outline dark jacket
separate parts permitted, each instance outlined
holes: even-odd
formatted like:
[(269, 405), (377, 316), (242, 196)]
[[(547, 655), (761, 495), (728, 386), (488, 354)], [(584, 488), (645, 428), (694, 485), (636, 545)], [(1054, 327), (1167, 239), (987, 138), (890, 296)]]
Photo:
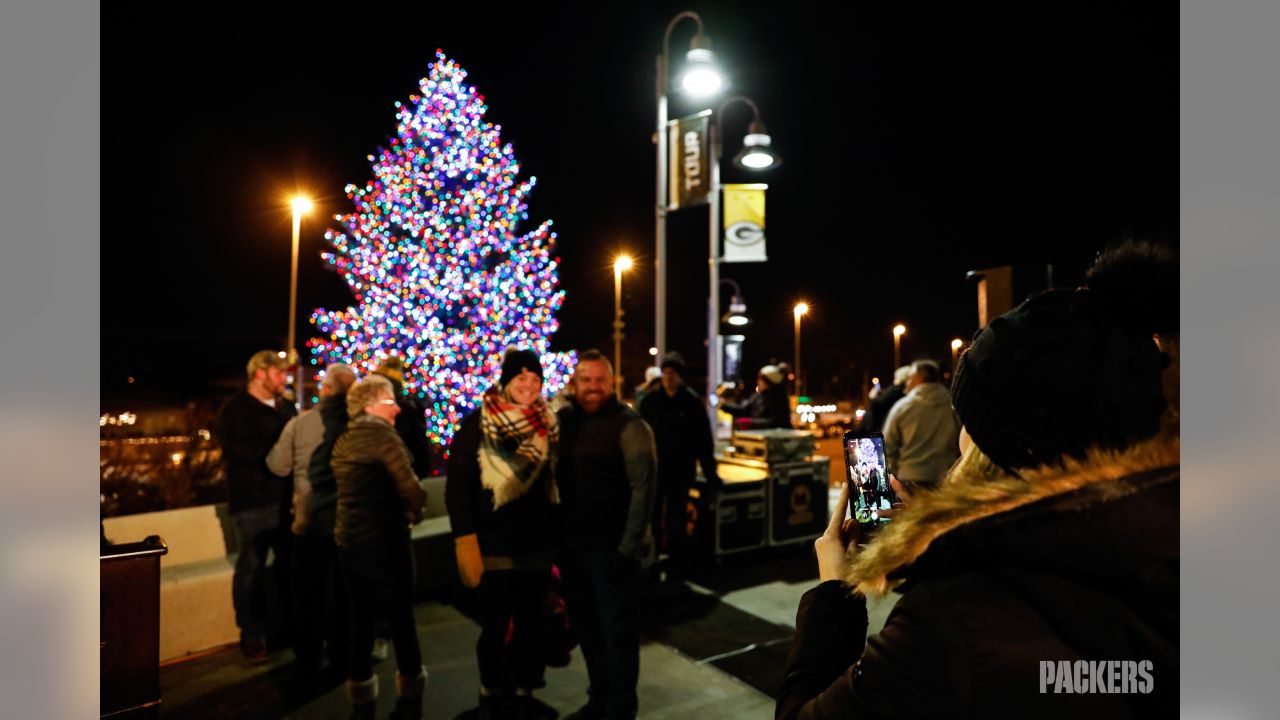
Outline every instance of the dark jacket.
[(269, 506), (279, 506), (287, 513), (292, 493), (291, 480), (272, 474), (266, 464), (266, 457), (279, 437), (285, 425), (296, 413), (294, 405), (278, 398), (274, 409), (254, 397), (245, 388), (240, 388), (220, 408), (213, 428), (214, 434), (221, 448), (229, 490), (229, 511), (233, 512)]
[(637, 412), (610, 397), (596, 413), (588, 415), (574, 400), (558, 413), (561, 431), (557, 482), (560, 491), (567, 546), (574, 551), (616, 550), (623, 555), (637, 559), (647, 552), (647, 535), (655, 494), (656, 457), (652, 432)]
[(414, 398), (406, 394), (402, 383), (395, 378), (384, 375), (394, 387), (394, 396), (400, 408), (400, 412), (395, 419), (395, 427), (411, 456), (413, 471), (420, 478), (428, 477), (431, 473), (431, 451), (430, 442), (426, 436), (426, 414), (422, 405)]
[(895, 404), (905, 396), (905, 383), (893, 385), (885, 389), (870, 400), (868, 409), (862, 424), (863, 429), (870, 431), (878, 431), (882, 430), (890, 411)]
[(706, 409), (697, 394), (685, 385), (672, 397), (660, 386), (647, 394), (639, 404), (639, 411), (654, 433), (657, 450), (659, 484), (664, 487), (688, 487), (693, 483), (695, 475), (695, 463), (700, 463), (705, 478), (714, 483), (717, 478), (713, 439)]
[(334, 537), (339, 546), (375, 546), (409, 542), (409, 526), (420, 514), (426, 502), (426, 494), (412, 469), (409, 453), (391, 424), (373, 415), (362, 415), (351, 421), (334, 446), (331, 463), (337, 486), (337, 506)]
[(347, 393), (322, 397), (317, 409), (324, 427), (324, 438), (312, 453), (307, 470), (310, 486), (310, 494), (306, 500), (309, 520), (305, 530), (306, 534), (333, 537), (336, 519), (337, 497), (337, 485), (331, 462), (334, 448), (339, 437), (347, 430), (348, 416), (346, 405)]
[(785, 428), (792, 428), (790, 403), (784, 385), (774, 385), (761, 392), (757, 392), (743, 403), (722, 403), (721, 408), (735, 418), (750, 418), (752, 429)]
[(483, 487), (478, 457), (482, 439), (480, 408), (474, 411), (463, 420), (451, 443), (447, 473), (445, 497), (454, 538), (477, 533), (482, 555), (513, 557), (548, 553), (554, 548), (559, 507), (551, 501), (552, 466), (549, 462), (544, 465), (523, 495), (495, 510), (493, 506), (493, 491)]
[[(864, 591), (874, 591), (900, 579), (901, 597), (880, 633), (864, 640), (868, 621), (863, 597), (836, 580), (824, 583), (802, 597), (795, 636), (777, 706), (777, 718), (950, 717), (1069, 717), (1076, 718), (1176, 716), (1179, 684), (1178, 541), (1179, 472), (1176, 441), (1147, 443), (1122, 453), (1094, 453), (1090, 462), (1067, 470), (1031, 474), (1026, 481), (991, 481), (981, 499), (965, 483), (949, 481), (933, 493), (918, 496), (857, 556), (850, 580)], [(1151, 661), (1149, 694), (1054, 694), (1053, 683), (1041, 694), (1042, 661)], [(992, 504), (1025, 503), (1006, 512), (992, 513)]]

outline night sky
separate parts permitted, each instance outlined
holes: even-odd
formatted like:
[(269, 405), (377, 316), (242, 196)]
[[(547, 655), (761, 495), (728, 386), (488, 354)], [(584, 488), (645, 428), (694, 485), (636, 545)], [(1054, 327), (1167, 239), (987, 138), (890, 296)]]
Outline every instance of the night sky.
[[(218, 380), (238, 380), (252, 351), (282, 346), (287, 327), (290, 236), (289, 193), (306, 190), (320, 205), (303, 225), (298, 334), (309, 338), (311, 308), (343, 308), (353, 302), (343, 282), (319, 257), (332, 216), (352, 208), (342, 188), (371, 177), (366, 158), (394, 132), (394, 103), (415, 92), (438, 47), (464, 66), (527, 175), (539, 178), (521, 234), (550, 217), (558, 234), (564, 304), (553, 349), (611, 348), (612, 257), (628, 250), (640, 263), (623, 281), (630, 384), (653, 342), (654, 63), (667, 20), (684, 8), (699, 12), (733, 88), (757, 101), (784, 165), (763, 175), (746, 174), (731, 165), (750, 117), (740, 105), (726, 114), (723, 182), (769, 182), (767, 217), (770, 262), (721, 268), (741, 285), (754, 324), (747, 329), (747, 365), (791, 356), (793, 302), (804, 298), (813, 308), (804, 325), (804, 361), (811, 389), (829, 397), (854, 395), (864, 372), (890, 373), (893, 323), (909, 325), (902, 356), (949, 359), (948, 341), (976, 330), (975, 292), (964, 273), (975, 268), (1053, 263), (1057, 284), (1075, 284), (1098, 250), (1129, 235), (1177, 243), (1178, 8), (1114, 4), (900, 5), (891, 13), (804, 3), (703, 3), (500, 8), (495, 4), (402, 3), (383, 9), (348, 3), (344, 12), (282, 11), (261, 3), (179, 19), (133, 9), (108, 8), (104, 14), (102, 390), (105, 405), (136, 398), (172, 403), (225, 390)], [(669, 347), (683, 352), (697, 375), (705, 370), (706, 208), (693, 208), (672, 215)], [(685, 22), (673, 34), (673, 56), (682, 57), (694, 28)], [(671, 117), (701, 109), (673, 95)]]

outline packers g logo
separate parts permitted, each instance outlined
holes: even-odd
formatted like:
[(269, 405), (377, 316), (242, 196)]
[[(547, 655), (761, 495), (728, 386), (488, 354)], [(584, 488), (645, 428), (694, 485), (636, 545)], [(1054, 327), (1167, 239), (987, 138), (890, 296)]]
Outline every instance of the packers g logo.
[(745, 220), (733, 223), (726, 228), (725, 236), (727, 241), (743, 247), (750, 246), (763, 241), (764, 237), (764, 230), (760, 225), (751, 221)]

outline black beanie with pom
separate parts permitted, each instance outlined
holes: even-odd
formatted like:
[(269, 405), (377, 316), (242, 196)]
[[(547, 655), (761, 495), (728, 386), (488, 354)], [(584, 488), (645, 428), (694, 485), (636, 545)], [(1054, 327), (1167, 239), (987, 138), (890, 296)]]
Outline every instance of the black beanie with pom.
[(1160, 375), (1169, 362), (1152, 339), (1151, 319), (1128, 314), (1094, 289), (1052, 290), (1034, 296), (977, 332), (969, 349), (959, 358), (952, 387), (953, 404), (973, 442), (998, 465), (1009, 472), (1061, 461), (1065, 456), (1082, 457), (1090, 448), (1121, 449), (1157, 433), (1165, 404)]
[(505, 388), (508, 383), (519, 375), (522, 371), (527, 370), (535, 374), (540, 378), (544, 378), (544, 372), (538, 355), (530, 350), (516, 349), (510, 349), (504, 355), (499, 382), (499, 388)]

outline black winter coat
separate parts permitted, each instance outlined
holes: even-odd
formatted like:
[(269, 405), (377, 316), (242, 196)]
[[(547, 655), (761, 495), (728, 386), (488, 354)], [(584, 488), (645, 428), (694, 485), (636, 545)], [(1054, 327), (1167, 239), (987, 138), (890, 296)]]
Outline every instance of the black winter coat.
[(656, 456), (652, 431), (638, 413), (610, 397), (596, 413), (588, 414), (574, 401), (557, 413), (561, 430), (557, 482), (562, 500), (566, 544), (573, 551), (614, 550), (633, 559), (647, 553), (648, 532), (656, 491)]
[(307, 477), (311, 487), (307, 500), (307, 515), (309, 519), (305, 534), (332, 537), (336, 520), (337, 494), (336, 480), (332, 467), (333, 450), (339, 437), (346, 431), (348, 424), (348, 414), (346, 406), (347, 393), (341, 393), (322, 398), (317, 408), (324, 427), (324, 435), (320, 445), (315, 448), (308, 462)]
[(406, 394), (400, 380), (383, 375), (393, 384), (395, 398), (400, 409), (395, 421), (395, 427), (412, 458), (412, 469), (419, 478), (431, 476), (431, 447), (426, 435), (426, 414), (422, 405), (414, 398)]
[[(994, 498), (975, 499), (969, 489), (942, 487), (934, 497), (920, 496), (860, 556), (851, 579), (867, 590), (899, 576), (901, 597), (880, 633), (865, 639), (867, 617), (864, 598), (836, 580), (824, 583), (802, 597), (795, 636), (777, 706), (777, 718), (963, 717), (1088, 718), (1176, 716), (1179, 684), (1178, 587), (1178, 497), (1177, 441), (1171, 450), (1148, 446), (1135, 455), (1109, 457), (1101, 464), (1054, 476), (1028, 478), (1027, 488), (1060, 490), (1000, 514), (981, 514)], [(1053, 682), (1041, 693), (1043, 662), (1067, 661), (1151, 661), (1149, 692), (1055, 694)], [(919, 540), (931, 537), (927, 550), (917, 556)], [(1135, 471), (1114, 480), (1116, 469)], [(991, 490), (1016, 489), (1015, 482)]]
[(293, 404), (277, 398), (274, 409), (255, 398), (245, 388), (241, 388), (220, 407), (213, 429), (214, 434), (221, 448), (229, 490), (228, 510), (232, 512), (270, 506), (279, 506), (286, 514), (291, 503), (292, 485), (290, 478), (275, 476), (267, 467), (266, 458), (290, 418), (297, 414)]
[(699, 397), (689, 387), (682, 387), (674, 396), (670, 396), (660, 385), (646, 395), (639, 405), (640, 414), (653, 430), (657, 449), (659, 487), (690, 487), (695, 477), (695, 463), (701, 463), (704, 476), (712, 484), (717, 479), (713, 440), (707, 411)]
[(351, 422), (334, 447), (331, 463), (336, 480), (338, 497), (334, 536), (338, 546), (376, 546), (409, 542), (409, 526), (419, 518), (426, 501), (426, 494), (412, 468), (410, 455), (393, 426), (380, 418), (362, 414)]
[(868, 410), (863, 420), (862, 429), (869, 431), (878, 431), (882, 430), (889, 413), (893, 406), (906, 395), (905, 384), (896, 384), (885, 389), (870, 401)]
[(757, 392), (743, 403), (725, 403), (721, 406), (723, 410), (736, 418), (746, 417), (752, 420), (751, 427), (755, 429), (763, 429), (778, 428), (787, 429), (792, 427), (790, 403), (783, 385), (771, 386), (762, 392)]
[(463, 420), (451, 443), (446, 480), (446, 502), (454, 538), (477, 533), (482, 555), (512, 557), (543, 554), (553, 550), (557, 539), (556, 529), (559, 523), (559, 506), (551, 502), (552, 467), (550, 462), (543, 466), (525, 494), (495, 510), (493, 506), (493, 492), (482, 485), (478, 455), (482, 438), (480, 423), (481, 408), (474, 411)]

